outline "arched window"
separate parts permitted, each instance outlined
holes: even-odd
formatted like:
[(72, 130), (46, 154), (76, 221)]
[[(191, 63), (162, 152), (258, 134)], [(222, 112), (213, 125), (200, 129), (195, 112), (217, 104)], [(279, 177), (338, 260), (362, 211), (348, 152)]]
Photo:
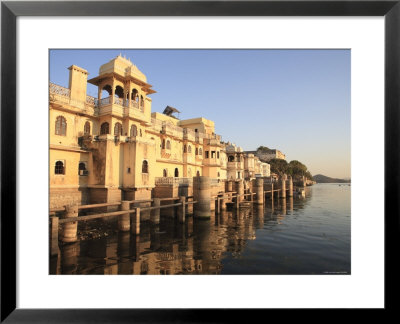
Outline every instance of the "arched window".
[(142, 163), (142, 173), (148, 173), (148, 163), (145, 159)]
[(168, 175), (168, 170), (167, 169), (163, 169), (163, 177), (167, 177)]
[(198, 155), (198, 148), (195, 148), (195, 155)]
[(117, 136), (122, 135), (122, 124), (118, 122), (115, 124), (114, 131), (114, 136)]
[(179, 172), (178, 168), (175, 168), (175, 177), (179, 177)]
[(101, 135), (105, 134), (109, 134), (109, 123), (107, 122), (105, 122), (101, 124), (100, 133)]
[(202, 148), (200, 148), (199, 151), (199, 155), (203, 156), (202, 155)]
[(161, 148), (164, 149), (165, 149), (165, 139), (163, 139), (162, 142)]
[(84, 126), (84, 133), (85, 135), (89, 135), (90, 133), (90, 123), (91, 122), (87, 121)]
[(144, 100), (143, 96), (140, 96), (140, 107), (143, 111), (144, 107)]
[(200, 175), (200, 171), (197, 171), (196, 175), (199, 177)]
[(188, 152), (187, 151), (187, 147), (188, 146), (184, 145), (183, 150), (184, 153)]
[(188, 153), (191, 153), (191, 146), (189, 144), (188, 149)]
[(66, 136), (66, 130), (67, 126), (66, 119), (62, 116), (58, 116), (56, 119), (55, 130), (55, 134), (58, 135)]
[(86, 164), (84, 162), (80, 162), (79, 165), (79, 171), (83, 171), (86, 170)]
[(136, 125), (132, 125), (130, 131), (130, 137), (136, 137), (137, 135), (137, 127)]
[(55, 174), (65, 174), (65, 172), (64, 163), (61, 161), (56, 161), (55, 166)]
[(117, 85), (115, 89), (115, 97), (117, 97), (123, 99), (124, 95), (123, 94), (124, 91), (122, 87), (118, 85)]
[(132, 100), (136, 102), (138, 101), (138, 90), (134, 89), (132, 89), (131, 96), (131, 100)]
[(171, 149), (171, 144), (169, 140), (167, 140), (166, 145), (166, 149)]
[(232, 155), (231, 154), (228, 158), (228, 162), (234, 162), (234, 156)]

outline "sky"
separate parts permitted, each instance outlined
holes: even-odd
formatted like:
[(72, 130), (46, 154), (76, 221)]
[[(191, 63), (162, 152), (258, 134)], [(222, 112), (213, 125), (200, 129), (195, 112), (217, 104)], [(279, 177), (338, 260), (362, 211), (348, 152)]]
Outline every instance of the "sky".
[[(305, 164), (313, 175), (319, 174), (340, 178), (350, 178), (350, 174), (351, 58), (351, 50), (134, 50), (117, 49), (113, 50), (50, 50), (50, 81), (68, 88), (69, 72), (67, 68), (74, 64), (89, 71), (89, 79), (98, 75), (100, 66), (121, 54), (132, 61), (147, 77), (147, 81), (157, 93), (150, 95), (152, 99), (152, 112), (162, 112), (167, 105), (174, 107), (181, 111), (178, 118), (183, 119), (202, 117), (215, 121), (215, 133), (222, 135), (222, 140), (232, 142), (246, 150), (255, 150), (261, 145), (282, 151), (286, 156), (287, 161), (297, 160)], [(97, 88), (88, 83), (88, 94), (97, 97)]]

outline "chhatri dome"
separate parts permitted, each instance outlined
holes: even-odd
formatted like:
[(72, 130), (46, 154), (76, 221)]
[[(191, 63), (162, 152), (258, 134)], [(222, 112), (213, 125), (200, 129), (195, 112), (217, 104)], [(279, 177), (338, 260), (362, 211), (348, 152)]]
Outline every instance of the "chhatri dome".
[(147, 83), (147, 79), (145, 75), (128, 59), (120, 54), (117, 57), (111, 60), (107, 63), (102, 65), (99, 70), (99, 76), (109, 73), (113, 72), (120, 75), (125, 77), (127, 76), (131, 76), (143, 82)]

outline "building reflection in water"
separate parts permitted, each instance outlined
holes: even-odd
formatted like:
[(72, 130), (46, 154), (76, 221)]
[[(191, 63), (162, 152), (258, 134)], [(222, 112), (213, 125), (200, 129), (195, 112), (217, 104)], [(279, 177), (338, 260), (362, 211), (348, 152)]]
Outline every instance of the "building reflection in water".
[[(225, 256), (234, 257), (239, 257), (244, 250), (248, 242), (257, 238), (257, 231), (267, 227), (278, 227), (286, 217), (293, 215), (294, 205), (293, 198), (266, 200), (266, 204), (236, 211), (224, 211), (218, 215), (213, 214), (210, 220), (199, 220), (188, 216), (184, 225), (170, 218), (162, 219), (158, 226), (142, 224), (140, 236), (129, 233), (119, 232), (106, 238), (78, 242), (60, 247), (59, 257), (50, 259), (50, 274), (200, 274), (219, 274), (222, 270), (222, 260)], [(305, 208), (306, 200), (296, 201), (296, 209)]]

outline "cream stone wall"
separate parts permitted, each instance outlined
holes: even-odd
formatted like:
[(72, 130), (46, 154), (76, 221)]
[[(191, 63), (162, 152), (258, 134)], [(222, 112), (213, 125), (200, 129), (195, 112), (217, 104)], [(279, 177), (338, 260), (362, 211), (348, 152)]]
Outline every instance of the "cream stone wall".
[[(50, 137), (50, 185), (51, 205), (63, 205), (55, 197), (69, 204), (72, 199), (61, 198), (59, 188), (72, 188), (75, 201), (96, 202), (113, 201), (124, 198), (131, 199), (143, 199), (150, 198), (156, 185), (156, 178), (161, 178), (165, 175), (163, 171), (167, 170), (167, 177), (175, 177), (175, 170), (178, 169), (178, 178), (190, 178), (200, 175), (222, 180), (239, 177), (243, 179), (245, 170), (242, 148), (221, 142), (221, 136), (215, 135), (215, 123), (202, 117), (182, 120), (156, 112), (151, 113), (151, 94), (155, 92), (144, 74), (128, 60), (119, 56), (99, 68), (99, 76), (87, 80), (87, 71), (74, 65), (69, 68), (70, 75), (69, 88), (64, 88), (50, 83), (50, 123), (49, 127)], [(65, 136), (55, 134), (55, 124), (58, 116), (65, 117), (67, 126)], [(87, 82), (98, 86), (98, 97), (94, 98), (86, 95)], [(64, 161), (66, 174), (60, 175), (53, 174), (56, 160)], [(89, 173), (84, 176), (78, 174), (79, 162), (84, 162)], [(228, 156), (231, 152), (243, 160), (238, 163), (233, 164), (228, 161)], [(109, 134), (100, 134), (101, 125), (106, 121), (109, 125)], [(122, 124), (122, 135), (114, 136), (114, 129), (117, 122)], [(90, 122), (90, 132), (84, 136), (85, 122)], [(136, 136), (131, 136), (131, 126), (136, 125), (137, 132)], [(254, 161), (246, 164), (246, 169), (254, 170)], [(218, 191), (225, 185), (222, 181), (214, 190)], [(143, 172), (143, 163), (147, 164), (147, 172)], [(137, 99), (133, 98), (134, 88), (137, 92)], [(144, 107), (139, 106), (143, 96)], [(190, 185), (185, 191), (192, 192)], [(109, 90), (102, 90), (107, 85)], [(171, 144), (167, 148), (167, 140)]]

